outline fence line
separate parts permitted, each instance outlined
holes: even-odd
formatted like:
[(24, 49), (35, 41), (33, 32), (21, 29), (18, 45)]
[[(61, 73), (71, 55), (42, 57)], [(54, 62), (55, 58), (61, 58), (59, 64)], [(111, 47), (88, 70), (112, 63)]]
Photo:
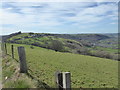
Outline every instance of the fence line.
[[(55, 83), (58, 90), (71, 90), (71, 76), (70, 72), (62, 72), (59, 71), (55, 72)], [(28, 70), (26, 61), (26, 57), (25, 48), (22, 46), (18, 47), (17, 46), (18, 53), (20, 64), (20, 73), (28, 73)], [(14, 45), (11, 45), (11, 47), (12, 55), (11, 55), (14, 60)], [(6, 54), (8, 54), (7, 50), (7, 46), (5, 42), (4, 46)]]

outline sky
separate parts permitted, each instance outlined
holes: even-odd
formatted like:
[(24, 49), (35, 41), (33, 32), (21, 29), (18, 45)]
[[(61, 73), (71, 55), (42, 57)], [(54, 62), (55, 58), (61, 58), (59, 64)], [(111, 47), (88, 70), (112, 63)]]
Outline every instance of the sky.
[(0, 13), (2, 16), (1, 18), (0, 16), (0, 21), (2, 21), (2, 23), (0, 23), (0, 26), (2, 26), (1, 30), (3, 35), (4, 35), (20, 31), (25, 32), (47, 33), (52, 33), (67, 34), (94, 33), (118, 33), (118, 3), (112, 2), (4, 2), (3, 1), (2, 6), (0, 9)]

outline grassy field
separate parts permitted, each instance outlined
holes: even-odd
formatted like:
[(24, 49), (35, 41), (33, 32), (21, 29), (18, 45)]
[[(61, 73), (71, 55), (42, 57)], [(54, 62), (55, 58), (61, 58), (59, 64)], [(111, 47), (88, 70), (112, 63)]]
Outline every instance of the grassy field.
[(30, 78), (25, 74), (20, 74), (19, 71), (19, 63), (18, 63), (14, 60), (8, 55), (3, 55), (2, 58), (3, 56), (2, 63), (2, 80), (3, 88), (35, 88), (36, 86), (35, 81)]
[(2, 83), (0, 83), (0, 88), (40, 88), (42, 90), (46, 90), (46, 87), (49, 87), (45, 85), (45, 83), (41, 81), (36, 79), (37, 78), (31, 78), (29, 74), (19, 73), (20, 71), (19, 64), (16, 59), (14, 59), (9, 55), (3, 54), (2, 57), (2, 75), (0, 79), (1, 79)]
[[(75, 54), (70, 53), (66, 53), (56, 52), (55, 51), (33, 46), (35, 48), (30, 48), (31, 45), (14, 44), (15, 50), (15, 57), (18, 61), (17, 47), (20, 46), (24, 46), (26, 51), (27, 64), (30, 70), (29, 73), (30, 73), (36, 78), (44, 82), (51, 87), (55, 87), (54, 78), (55, 80), (54, 74), (56, 71), (71, 72), (71, 80), (72, 88), (110, 88), (117, 88), (118, 86), (118, 61), (114, 61), (109, 59), (105, 59), (101, 58), (88, 56)], [(8, 53), (11, 54), (11, 48), (10, 50), (11, 45), (9, 42), (7, 45)]]

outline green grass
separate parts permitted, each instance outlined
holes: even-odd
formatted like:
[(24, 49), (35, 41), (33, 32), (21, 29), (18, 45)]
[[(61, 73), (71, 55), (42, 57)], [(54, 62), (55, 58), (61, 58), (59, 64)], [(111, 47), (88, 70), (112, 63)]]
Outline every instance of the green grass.
[[(17, 48), (19, 46), (24, 46), (26, 51), (26, 54), (27, 64), (30, 70), (32, 70), (28, 72), (30, 73), (39, 80), (40, 80), (52, 87), (55, 87), (54, 78), (55, 80), (54, 74), (56, 71), (71, 72), (71, 80), (72, 88), (81, 88), (79, 87), (86, 88), (117, 88), (118, 86), (118, 61), (112, 61), (114, 60), (100, 58), (89, 56), (75, 54), (69, 53), (65, 53), (57, 52), (50, 50), (38, 47), (32, 46), (35, 48), (31, 50), (30, 45), (14, 44), (15, 48), (15, 58), (18, 59)], [(7, 44), (8, 52), (10, 55), (11, 53), (11, 48), (10, 50), (11, 44)]]
[(37, 82), (34, 80), (33, 80), (30, 78), (25, 74), (20, 74), (19, 71), (19, 63), (18, 63), (8, 55), (4, 55), (2, 61), (2, 80), (3, 88), (36, 88), (36, 86)]
[[(68, 41), (74, 43), (73, 45), (75, 48), (77, 43), (78, 47), (80, 43), (81, 45), (81, 43), (75, 40), (60, 38), (59, 38), (55, 36), (45, 36), (33, 37), (29, 35), (29, 33), (23, 33), (12, 37), (7, 40), (8, 42), (13, 41), (16, 43), (23, 44), (31, 45), (32, 44), (36, 44), (37, 42), (37, 46), (41, 46), (45, 48), (47, 48), (51, 46), (54, 39), (55, 40), (56, 40), (62, 43), (63, 45), (63, 50), (61, 51), (67, 51), (68, 52), (69, 51), (70, 52), (72, 48), (68, 47), (70, 45), (66, 42)], [(24, 38), (26, 37), (31, 37), (33, 38)], [(42, 35), (44, 34), (40, 34), (38, 35)], [(34, 35), (36, 35), (35, 33)]]
[(32, 88), (33, 85), (28, 82), (26, 82), (26, 79), (20, 80), (20, 79), (14, 82), (10, 81), (7, 81), (4, 85), (5, 87), (10, 88)]
[(12, 40), (22, 38), (29, 35), (28, 33), (22, 33), (22, 34), (14, 36), (15, 37), (13, 37), (9, 39)]
[[(62, 50), (60, 50), (58, 51), (64, 52), (79, 53), (78, 51), (83, 47), (83, 51), (84, 49), (88, 49), (89, 51), (89, 53), (85, 52), (86, 53), (88, 54), (86, 55), (92, 55), (99, 57), (112, 59), (117, 60), (115, 59), (119, 60), (118, 59), (117, 57), (119, 52), (118, 53), (117, 45), (119, 43), (116, 43), (117, 41), (113, 39), (98, 40), (98, 44), (100, 44), (104, 46), (109, 46), (107, 47), (103, 47), (99, 45), (95, 46), (94, 47), (89, 44), (91, 43), (95, 43), (91, 40), (89, 42), (89, 38), (88, 40), (84, 40), (84, 39), (81, 41), (74, 40), (70, 39), (66, 39), (61, 37), (62, 38), (52, 35), (54, 36), (50, 36), (46, 34), (40, 33), (39, 34), (35, 33), (31, 35), (32, 34), (27, 33), (23, 33), (12, 37), (8, 39), (8, 42), (12, 42), (22, 44), (24, 44), (38, 46), (45, 48), (46, 48), (50, 49), (52, 45), (53, 40), (56, 40), (60, 42), (61, 44), (62, 42), (62, 48), (63, 46)], [(78, 36), (81, 37), (81, 36), (83, 37), (84, 35), (84, 38), (92, 36), (90, 37), (95, 37), (91, 39), (95, 39), (94, 38), (96, 37), (97, 39), (96, 34), (91, 34), (93, 35), (89, 34), (88, 35), (80, 34), (82, 35), (76, 35), (76, 38), (78, 38)], [(99, 55), (97, 56), (96, 53), (100, 52), (101, 54), (103, 50), (106, 54), (105, 56)], [(110, 44), (110, 45), (106, 42), (112, 43), (114, 44)], [(112, 47), (116, 47), (116, 49), (114, 48)], [(40, 36), (37, 36), (38, 34)], [(74, 36), (75, 36), (75, 35), (71, 35)], [(36, 36), (34, 36), (35, 34)]]

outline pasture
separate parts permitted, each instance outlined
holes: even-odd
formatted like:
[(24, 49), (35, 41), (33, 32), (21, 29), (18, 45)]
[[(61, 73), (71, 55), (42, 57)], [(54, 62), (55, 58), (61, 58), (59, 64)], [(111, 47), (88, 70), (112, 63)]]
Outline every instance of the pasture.
[(29, 73), (36, 78), (41, 81), (44, 82), (51, 87), (55, 87), (55, 79), (54, 74), (56, 71), (71, 72), (71, 82), (72, 88), (110, 88), (117, 88), (118, 86), (118, 61), (116, 61), (108, 59), (101, 58), (89, 56), (82, 55), (70, 53), (66, 53), (56, 52), (55, 51), (39, 47), (33, 46), (33, 48), (30, 48), (31, 46), (32, 45), (16, 44), (7, 43), (7, 46), (8, 54), (12, 55), (11, 54), (11, 45), (14, 45), (15, 53), (14, 51), (15, 56), (15, 60), (16, 58), (18, 61), (18, 56), (17, 47), (20, 46), (24, 46), (26, 51), (26, 56), (27, 64), (29, 69)]

